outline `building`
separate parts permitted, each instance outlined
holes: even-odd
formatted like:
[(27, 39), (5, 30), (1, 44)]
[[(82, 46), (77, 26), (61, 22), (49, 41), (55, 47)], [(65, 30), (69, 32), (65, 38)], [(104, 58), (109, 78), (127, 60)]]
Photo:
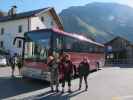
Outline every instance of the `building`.
[(16, 53), (22, 54), (22, 40), (18, 40), (16, 45), (13, 45), (13, 42), (14, 38), (18, 36), (23, 37), (24, 33), (33, 30), (35, 30), (49, 28), (58, 28), (62, 30), (63, 30), (63, 27), (59, 18), (54, 9), (50, 7), (36, 10), (27, 12), (20, 13), (16, 13), (16, 6), (13, 6), (9, 11), (7, 16), (0, 17), (0, 48), (3, 48), (13, 54)]
[(106, 52), (106, 59), (112, 59), (112, 61), (121, 61), (125, 63), (132, 63), (133, 59), (133, 42), (126, 39), (122, 37), (118, 37), (120, 36), (116, 37), (110, 41), (105, 44)]

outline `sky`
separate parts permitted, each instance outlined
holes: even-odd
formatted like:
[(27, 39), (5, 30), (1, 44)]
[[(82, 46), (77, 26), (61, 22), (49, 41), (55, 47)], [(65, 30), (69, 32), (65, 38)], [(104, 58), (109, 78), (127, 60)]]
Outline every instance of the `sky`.
[(6, 12), (12, 7), (10, 6), (17, 5), (18, 8), (17, 9), (18, 12), (22, 12), (26, 11), (33, 10), (41, 8), (50, 7), (54, 7), (57, 12), (58, 13), (62, 11), (62, 10), (72, 6), (80, 6), (93, 2), (113, 2), (122, 4), (127, 5), (133, 7), (133, 0), (0, 0), (0, 10), (6, 11)]

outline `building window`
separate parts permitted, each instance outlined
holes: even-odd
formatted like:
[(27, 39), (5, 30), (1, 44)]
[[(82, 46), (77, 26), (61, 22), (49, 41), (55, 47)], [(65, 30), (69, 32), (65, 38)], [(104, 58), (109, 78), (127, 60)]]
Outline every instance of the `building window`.
[(18, 28), (18, 33), (21, 33), (22, 31), (22, 25), (19, 25)]
[(4, 45), (3, 41), (0, 41), (0, 48), (3, 48), (4, 46)]
[(1, 28), (1, 35), (5, 34), (4, 33), (4, 28)]
[(89, 49), (89, 52), (92, 52), (93, 50), (93, 48), (91, 46)]
[(37, 27), (36, 26), (36, 30), (39, 30), (41, 28)]
[(22, 47), (22, 41), (20, 40), (18, 40), (17, 47), (20, 48)]
[(44, 17), (41, 17), (41, 21), (44, 22)]

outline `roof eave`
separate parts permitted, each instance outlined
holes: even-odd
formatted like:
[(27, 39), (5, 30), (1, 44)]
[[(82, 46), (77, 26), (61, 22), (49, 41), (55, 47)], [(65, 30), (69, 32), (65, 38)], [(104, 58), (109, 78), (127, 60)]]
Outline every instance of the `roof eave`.
[(38, 16), (43, 14), (47, 12), (51, 9), (52, 9), (52, 7), (48, 7), (48, 8), (35, 14), (35, 16)]
[(56, 13), (56, 12), (53, 7), (51, 10), (50, 8), (50, 12), (53, 16), (57, 22), (58, 25), (60, 30), (64, 30), (64, 28), (60, 18)]
[(0, 22), (6, 22), (14, 20), (23, 19), (29, 18), (34, 16), (25, 16), (27, 17), (15, 18), (3, 20), (0, 20)]

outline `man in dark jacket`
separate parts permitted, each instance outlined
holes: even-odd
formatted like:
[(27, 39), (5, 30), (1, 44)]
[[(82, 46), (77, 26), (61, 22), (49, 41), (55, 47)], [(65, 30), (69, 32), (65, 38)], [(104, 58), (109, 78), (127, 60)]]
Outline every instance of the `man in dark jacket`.
[(83, 60), (79, 65), (79, 76), (80, 80), (79, 85), (79, 91), (81, 88), (83, 78), (84, 78), (86, 89), (85, 87), (86, 92), (88, 88), (88, 84), (87, 79), (88, 75), (90, 72), (90, 68), (89, 63), (86, 56), (85, 58), (84, 56)]
[(61, 72), (60, 70), (61, 74), (62, 78), (61, 77), (62, 81), (62, 93), (64, 93), (65, 81), (69, 82), (68, 83), (68, 91), (70, 94), (71, 90), (71, 81), (73, 70), (73, 65), (70, 59), (70, 56), (68, 55), (64, 55), (66, 56), (62, 59), (60, 67)]

